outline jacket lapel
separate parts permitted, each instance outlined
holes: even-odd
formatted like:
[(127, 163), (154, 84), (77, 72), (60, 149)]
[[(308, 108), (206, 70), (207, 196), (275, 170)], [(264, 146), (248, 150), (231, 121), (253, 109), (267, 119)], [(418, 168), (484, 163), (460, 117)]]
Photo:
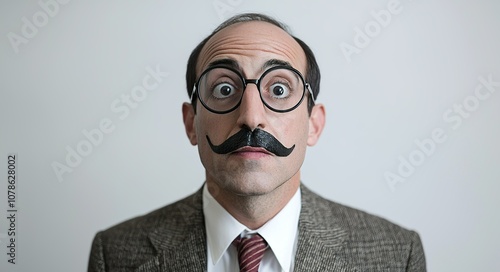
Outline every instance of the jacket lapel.
[(299, 220), (299, 234), (297, 250), (294, 265), (294, 271), (300, 272), (303, 271), (332, 271), (353, 272), (359, 270), (341, 257), (339, 253), (348, 241), (349, 232), (336, 223), (334, 218), (328, 216), (328, 202), (311, 192), (303, 185), (301, 186), (302, 198), (302, 203), (301, 212)]
[[(194, 271), (206, 271), (207, 266), (205, 229), (202, 206), (202, 191), (200, 191), (176, 204), (176, 210), (171, 214), (166, 215), (171, 219), (176, 217), (176, 220), (167, 220), (148, 235), (151, 243), (158, 253), (155, 257), (150, 259), (139, 267), (135, 272)], [(336, 223), (334, 218), (328, 216), (329, 211), (328, 202), (310, 191), (302, 184), (302, 204), (299, 222), (299, 233), (297, 250), (294, 263), (294, 271), (300, 272), (304, 271), (331, 271), (350, 272), (361, 271), (344, 259), (339, 254), (344, 246), (348, 242), (349, 232)]]
[(176, 210), (171, 214), (165, 215), (176, 220), (168, 220), (154, 231), (149, 234), (149, 238), (153, 246), (157, 251), (158, 255), (149, 260), (136, 270), (138, 272), (155, 271), (153, 272), (174, 271), (205, 271), (207, 266), (205, 227), (202, 208), (202, 190), (176, 204)]

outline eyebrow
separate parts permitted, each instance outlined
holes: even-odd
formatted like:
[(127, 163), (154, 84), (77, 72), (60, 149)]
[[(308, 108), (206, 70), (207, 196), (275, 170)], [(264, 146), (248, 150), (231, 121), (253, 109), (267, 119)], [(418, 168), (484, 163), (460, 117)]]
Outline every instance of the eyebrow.
[[(234, 69), (238, 71), (242, 71), (240, 66), (236, 60), (229, 58), (224, 58), (226, 59), (221, 59), (213, 61), (209, 63), (208, 68), (216, 66), (223, 66), (228, 67)], [(267, 61), (266, 61), (261, 68), (261, 72), (262, 72), (268, 68), (276, 66), (284, 66), (289, 68), (293, 68), (293, 66), (288, 62), (283, 60), (275, 59), (271, 59)]]
[(289, 68), (293, 68), (293, 67), (289, 62), (277, 59), (271, 59), (267, 61), (266, 61), (262, 67), (262, 70), (264, 70), (270, 67), (277, 66), (284, 66)]
[(228, 67), (234, 69), (238, 71), (241, 71), (239, 64), (233, 59), (227, 58), (225, 59), (221, 59), (213, 61), (209, 63), (208, 68), (216, 66), (223, 66)]

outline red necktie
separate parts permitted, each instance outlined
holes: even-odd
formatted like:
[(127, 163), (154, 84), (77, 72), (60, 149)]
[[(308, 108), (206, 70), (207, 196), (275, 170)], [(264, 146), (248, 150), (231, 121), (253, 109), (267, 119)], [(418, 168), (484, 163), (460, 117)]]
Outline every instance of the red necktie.
[(241, 238), (239, 235), (234, 241), (234, 245), (236, 246), (238, 253), (238, 257), (240, 272), (257, 272), (259, 268), (260, 263), (268, 246), (267, 243), (260, 235), (256, 234), (251, 237), (247, 238)]

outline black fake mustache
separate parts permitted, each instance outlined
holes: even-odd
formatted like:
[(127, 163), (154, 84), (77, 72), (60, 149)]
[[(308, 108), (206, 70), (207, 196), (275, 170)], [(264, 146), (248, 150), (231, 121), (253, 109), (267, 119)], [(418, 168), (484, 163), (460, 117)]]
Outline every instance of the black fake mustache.
[(220, 145), (213, 145), (208, 135), (206, 137), (211, 148), (215, 153), (220, 154), (227, 154), (235, 151), (240, 148), (247, 146), (254, 147), (261, 147), (274, 154), (277, 156), (284, 157), (288, 156), (294, 149), (295, 145), (289, 148), (286, 147), (277, 140), (274, 136), (267, 132), (263, 130), (257, 128), (252, 131), (249, 128), (245, 127), (238, 132), (230, 137)]

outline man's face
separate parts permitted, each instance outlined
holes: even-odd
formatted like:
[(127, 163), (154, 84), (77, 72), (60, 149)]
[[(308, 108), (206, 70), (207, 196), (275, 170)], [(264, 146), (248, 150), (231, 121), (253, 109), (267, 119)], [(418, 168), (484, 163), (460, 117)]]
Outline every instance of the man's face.
[[(269, 109), (262, 103), (256, 84), (247, 84), (240, 106), (230, 113), (216, 114), (205, 109), (201, 103), (197, 103), (196, 115), (190, 105), (185, 104), (183, 108), (187, 134), (192, 144), (197, 145), (202, 163), (206, 170), (206, 181), (209, 186), (214, 185), (218, 188), (239, 195), (261, 195), (271, 192), (287, 182), (297, 188), (300, 182), (300, 168), (304, 159), (307, 145), (315, 144), (323, 125), (315, 123), (311, 124), (312, 117), (317, 115), (318, 109), (314, 109), (310, 119), (307, 108), (307, 96), (298, 108), (290, 112), (280, 114)], [(306, 69), (306, 57), (300, 45), (284, 31), (274, 25), (263, 22), (246, 22), (232, 25), (220, 31), (209, 40), (201, 51), (196, 71), (198, 77), (213, 61), (232, 60), (238, 64), (240, 73), (247, 79), (258, 79), (265, 70), (265, 64), (272, 60), (286, 62), (305, 75)], [(281, 158), (261, 148), (244, 148), (228, 154), (215, 154), (209, 145), (207, 135), (214, 145), (219, 145), (246, 126), (252, 130), (259, 128), (271, 134), (286, 147), (296, 146), (290, 155)], [(320, 114), (324, 114), (321, 106)]]

